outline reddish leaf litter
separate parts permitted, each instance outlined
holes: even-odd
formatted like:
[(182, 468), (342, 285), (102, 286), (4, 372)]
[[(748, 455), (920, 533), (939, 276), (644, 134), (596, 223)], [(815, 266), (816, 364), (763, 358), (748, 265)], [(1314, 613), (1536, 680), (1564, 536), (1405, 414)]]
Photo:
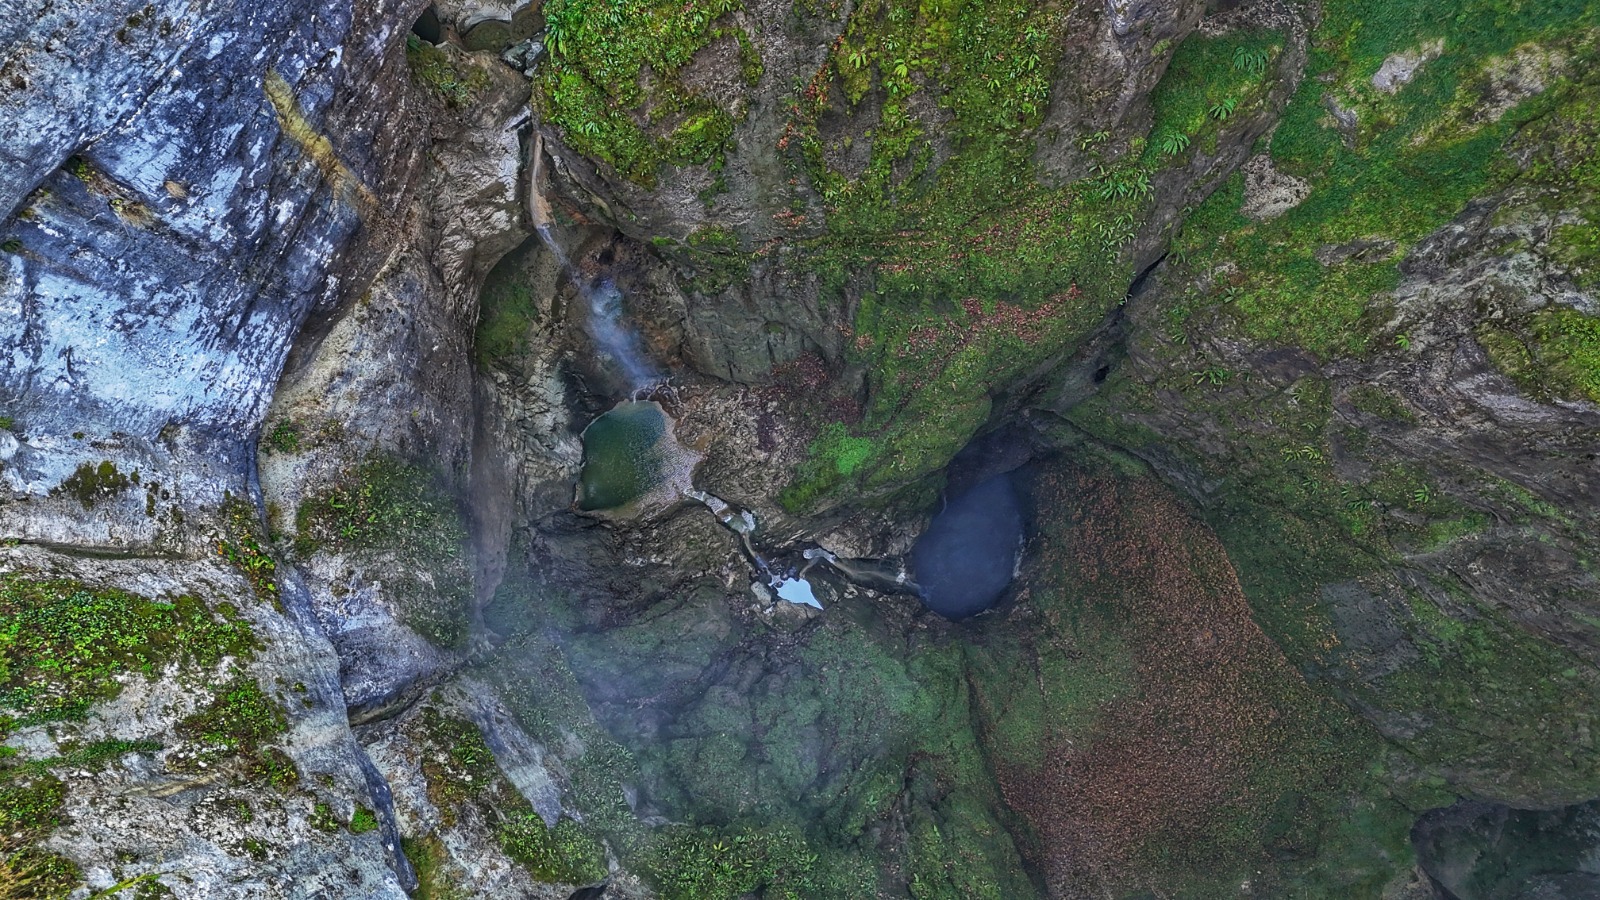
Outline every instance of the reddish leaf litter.
[(1043, 540), (1042, 552), (1053, 558), (1052, 573), (1032, 591), (1061, 591), (1074, 602), (1100, 603), (1134, 656), (1137, 688), (1104, 706), (1088, 734), (1067, 735), (1047, 724), (1044, 763), (999, 772), (1006, 801), (1031, 824), (1040, 841), (1037, 861), (1057, 896), (1075, 896), (1088, 884), (1125, 883), (1148, 865), (1156, 839), (1169, 851), (1174, 836), (1204, 842), (1215, 830), (1219, 810), (1234, 803), (1267, 809), (1277, 796), (1252, 796), (1249, 774), (1266, 759), (1296, 757), (1293, 703), (1310, 693), (1278, 649), (1254, 623), (1236, 575), (1217, 537), (1189, 515), (1167, 488), (1149, 479), (1128, 480), (1071, 472), (1037, 478), (1040, 516), (1062, 516), (1070, 522)]

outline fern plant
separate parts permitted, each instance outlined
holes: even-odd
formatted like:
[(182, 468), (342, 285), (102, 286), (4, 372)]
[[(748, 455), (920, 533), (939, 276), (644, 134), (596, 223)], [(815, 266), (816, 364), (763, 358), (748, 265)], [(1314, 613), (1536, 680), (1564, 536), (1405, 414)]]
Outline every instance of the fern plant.
[(1174, 131), (1165, 133), (1157, 140), (1157, 148), (1162, 155), (1173, 156), (1183, 152), (1190, 145), (1190, 139), (1188, 135), (1181, 132)]
[(1240, 47), (1235, 50), (1233, 57), (1233, 65), (1236, 70), (1243, 71), (1253, 75), (1260, 75), (1265, 72), (1268, 59), (1268, 52), (1265, 48), (1255, 49)]

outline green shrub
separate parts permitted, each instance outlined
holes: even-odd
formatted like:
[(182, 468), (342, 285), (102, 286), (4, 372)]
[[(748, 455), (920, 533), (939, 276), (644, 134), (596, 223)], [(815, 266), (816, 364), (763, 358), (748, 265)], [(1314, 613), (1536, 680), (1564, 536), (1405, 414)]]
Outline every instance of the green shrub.
[(561, 818), (554, 828), (548, 828), (539, 814), (530, 812), (508, 820), (500, 827), (499, 840), (507, 855), (524, 865), (536, 880), (544, 882), (582, 885), (602, 881), (608, 872), (604, 847), (571, 819)]

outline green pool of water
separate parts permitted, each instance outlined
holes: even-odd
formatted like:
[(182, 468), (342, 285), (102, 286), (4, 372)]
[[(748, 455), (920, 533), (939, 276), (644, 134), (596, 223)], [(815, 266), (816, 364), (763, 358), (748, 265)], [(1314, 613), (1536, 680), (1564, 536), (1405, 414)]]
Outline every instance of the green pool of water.
[(618, 405), (592, 422), (583, 432), (584, 462), (580, 475), (578, 505), (580, 509), (592, 511), (616, 509), (638, 500), (659, 484), (665, 476), (664, 439), (667, 425), (664, 413), (657, 404), (650, 402), (627, 402)]

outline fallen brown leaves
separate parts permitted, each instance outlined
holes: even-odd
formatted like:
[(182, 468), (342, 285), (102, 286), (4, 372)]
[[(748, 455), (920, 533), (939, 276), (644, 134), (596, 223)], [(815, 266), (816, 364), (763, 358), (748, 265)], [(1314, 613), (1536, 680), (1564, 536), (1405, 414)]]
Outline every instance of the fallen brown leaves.
[(1262, 758), (1279, 750), (1288, 733), (1282, 699), (1306, 689), (1277, 648), (1255, 625), (1231, 564), (1214, 534), (1190, 516), (1166, 488), (1148, 478), (1131, 481), (1083, 474), (1039, 478), (1039, 508), (1071, 520), (1045, 541), (1044, 553), (1054, 555), (1059, 584), (1036, 586), (1108, 603), (1136, 660), (1137, 690), (1104, 706), (1090, 735), (1050, 734), (1042, 766), (1000, 771), (1005, 800), (1031, 823), (1041, 842), (1039, 863), (1057, 895), (1070, 895), (1087, 883), (1126, 880), (1132, 862), (1157, 837), (1188, 833), (1203, 836), (1222, 806), (1240, 801), (1270, 804), (1275, 797), (1252, 798), (1249, 774)]

